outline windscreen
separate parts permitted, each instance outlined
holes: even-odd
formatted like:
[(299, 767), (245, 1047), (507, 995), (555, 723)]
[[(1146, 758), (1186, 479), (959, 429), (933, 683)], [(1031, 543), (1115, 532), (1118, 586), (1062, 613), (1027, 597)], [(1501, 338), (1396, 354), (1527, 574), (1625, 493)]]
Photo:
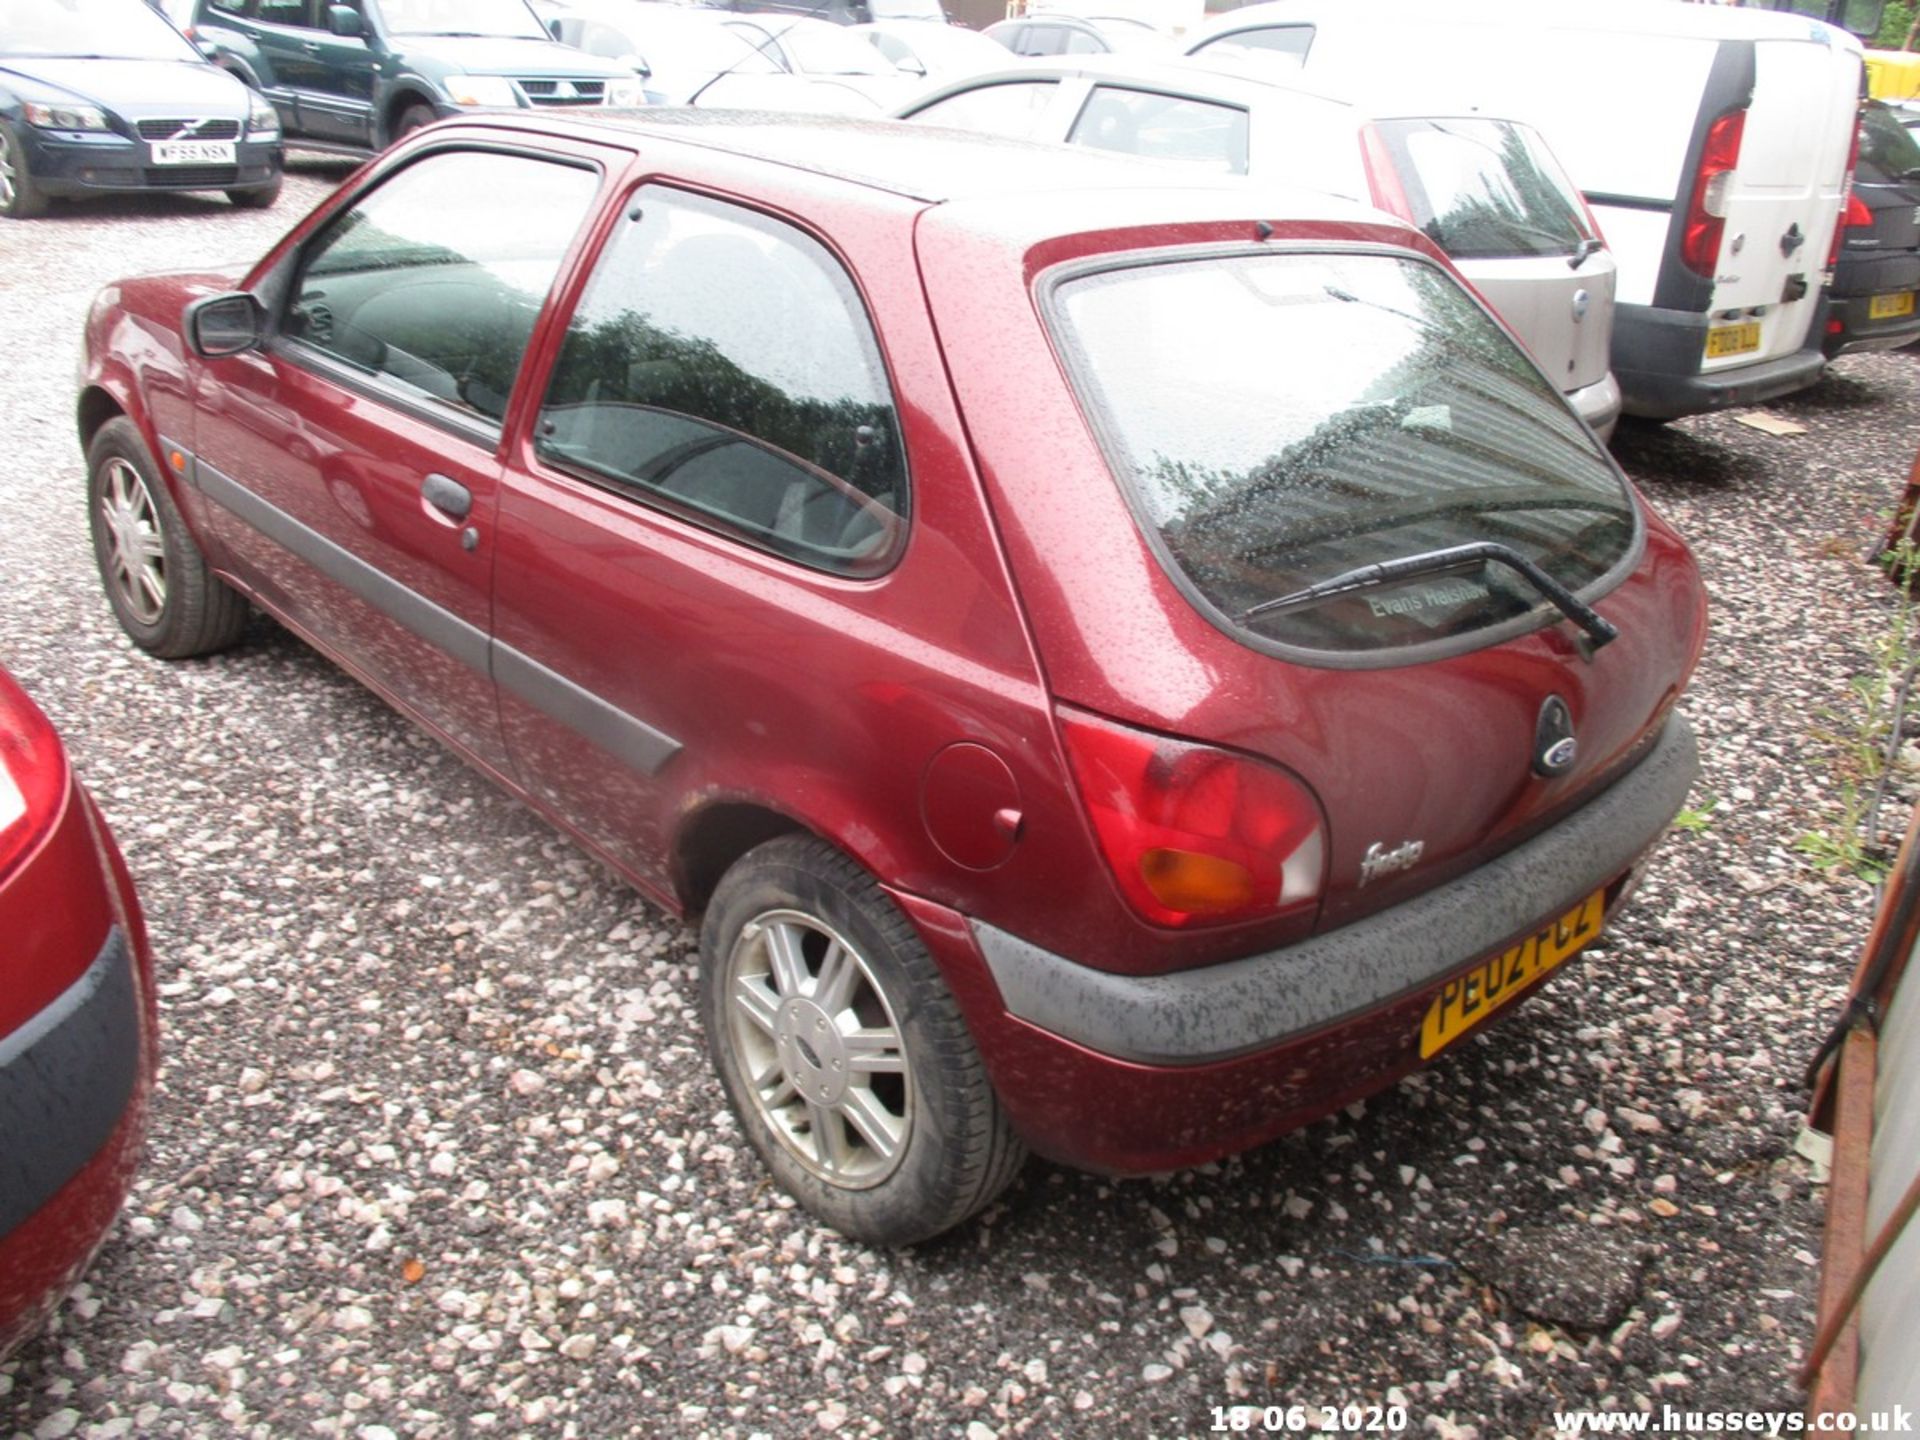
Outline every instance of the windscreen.
[(1250, 608), (1358, 567), (1483, 540), (1506, 544), (1576, 592), (1602, 578), (1626, 557), (1635, 537), (1635, 503), (1602, 449), (1511, 339), (1438, 267), (1398, 255), (1279, 253), (1218, 255), (1105, 270), (1065, 281), (1054, 291), (1050, 313), (1081, 400), (1138, 515), (1171, 565), (1212, 608), (1260, 639), (1321, 650), (1365, 653), (1448, 640), (1522, 616), (1542, 603), (1538, 591), (1505, 568), (1486, 567), (1369, 589), (1302, 608), (1243, 618)]
[(0, 55), (179, 61), (198, 62), (203, 58), (164, 18), (144, 4), (129, 4), (122, 0), (0, 0)]
[(1537, 134), (1527, 127), (1500, 120), (1451, 118), (1384, 120), (1373, 127), (1387, 149), (1414, 223), (1451, 257), (1461, 259), (1570, 255), (1591, 235), (1575, 191)]

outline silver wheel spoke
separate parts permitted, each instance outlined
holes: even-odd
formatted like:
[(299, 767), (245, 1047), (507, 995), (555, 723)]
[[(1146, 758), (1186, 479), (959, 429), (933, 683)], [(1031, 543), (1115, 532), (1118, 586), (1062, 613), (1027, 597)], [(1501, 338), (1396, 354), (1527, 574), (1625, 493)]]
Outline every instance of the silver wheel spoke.
[(863, 1088), (849, 1090), (841, 1108), (842, 1112), (870, 1147), (884, 1160), (891, 1160), (899, 1147), (904, 1124), (903, 1119), (890, 1114), (871, 1091)]
[(863, 1029), (846, 1035), (843, 1042), (848, 1053), (849, 1068), (856, 1073), (878, 1074), (900, 1074), (905, 1072), (905, 1058), (900, 1049), (898, 1036), (889, 1029)]
[(808, 979), (806, 964), (800, 950), (799, 938), (793, 927), (784, 923), (772, 923), (765, 928), (765, 940), (774, 987), (782, 999), (802, 995)]
[(739, 976), (736, 982), (734, 996), (736, 1007), (769, 1036), (773, 1036), (778, 1007), (778, 999), (768, 991), (765, 976)]
[(829, 1014), (836, 1014), (847, 1007), (858, 979), (858, 969), (845, 947), (836, 941), (830, 943), (821, 961), (812, 996), (813, 1001)]
[(158, 574), (150, 568), (142, 568), (137, 574), (137, 584), (140, 591), (147, 599), (149, 609), (156, 612), (164, 606), (165, 598), (164, 583)]
[(755, 1090), (770, 1110), (777, 1109), (798, 1097), (792, 1081), (786, 1075), (780, 1061), (776, 1058), (752, 1080)]
[(816, 1157), (822, 1167), (830, 1174), (841, 1174), (846, 1168), (846, 1145), (843, 1127), (834, 1111), (825, 1106), (809, 1100), (806, 1104)]
[(164, 557), (164, 544), (160, 535), (149, 527), (141, 532), (138, 542), (138, 554), (143, 560), (158, 561)]

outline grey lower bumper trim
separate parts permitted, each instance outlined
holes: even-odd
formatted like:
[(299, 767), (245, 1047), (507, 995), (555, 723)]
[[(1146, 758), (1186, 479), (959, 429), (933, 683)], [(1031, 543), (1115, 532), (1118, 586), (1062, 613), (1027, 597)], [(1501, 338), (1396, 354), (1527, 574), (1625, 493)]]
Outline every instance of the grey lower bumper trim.
[(1103, 1054), (1144, 1063), (1199, 1064), (1257, 1051), (1432, 985), (1456, 967), (1489, 954), (1624, 872), (1659, 837), (1682, 805), (1699, 766), (1695, 741), (1684, 719), (1675, 714), (1652, 749), (1625, 777), (1550, 829), (1463, 877), (1384, 912), (1279, 951), (1170, 975), (1128, 976), (1095, 969), (1041, 949), (980, 921), (971, 922), (974, 936), (1011, 1014)]
[(140, 1013), (129, 945), (116, 925), (89, 970), (28, 1023), (0, 1039), (0, 1237), (7, 1234), (32, 1215), (99, 1151), (122, 1119), (138, 1076), (140, 1060)]

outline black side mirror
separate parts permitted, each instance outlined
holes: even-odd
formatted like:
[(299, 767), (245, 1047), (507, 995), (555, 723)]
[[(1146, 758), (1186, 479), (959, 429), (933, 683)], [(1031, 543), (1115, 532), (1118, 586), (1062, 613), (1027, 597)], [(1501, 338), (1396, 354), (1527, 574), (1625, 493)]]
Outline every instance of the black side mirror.
[(565, 43), (563, 32), (564, 22), (561, 17), (555, 17), (548, 20), (546, 29), (555, 42)]
[(327, 22), (330, 33), (342, 37), (358, 37), (364, 34), (364, 21), (359, 11), (347, 5), (334, 4), (327, 7)]
[(183, 313), (182, 328), (187, 342), (196, 355), (210, 359), (236, 355), (256, 348), (263, 337), (264, 312), (254, 296), (243, 291), (204, 297), (189, 304)]

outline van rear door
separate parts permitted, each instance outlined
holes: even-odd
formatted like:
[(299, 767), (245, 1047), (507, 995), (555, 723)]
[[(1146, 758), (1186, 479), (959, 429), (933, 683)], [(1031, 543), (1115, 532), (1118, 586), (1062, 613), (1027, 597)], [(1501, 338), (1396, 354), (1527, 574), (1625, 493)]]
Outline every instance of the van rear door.
[(1806, 346), (1841, 205), (1860, 84), (1859, 58), (1837, 44), (1838, 33), (1812, 24), (1806, 40), (1764, 39), (1728, 44), (1751, 49), (1752, 94), (1741, 121), (1736, 163), (1723, 177), (1716, 178), (1708, 137), (1721, 115), (1703, 113), (1695, 150), (1705, 163), (1682, 193), (1682, 202), (1701, 201), (1675, 214), (1677, 226), (1699, 224), (1701, 211), (1724, 220), (1712, 260), (1711, 322), (1701, 368), (1702, 374), (1792, 354)]

